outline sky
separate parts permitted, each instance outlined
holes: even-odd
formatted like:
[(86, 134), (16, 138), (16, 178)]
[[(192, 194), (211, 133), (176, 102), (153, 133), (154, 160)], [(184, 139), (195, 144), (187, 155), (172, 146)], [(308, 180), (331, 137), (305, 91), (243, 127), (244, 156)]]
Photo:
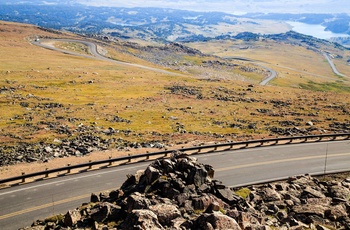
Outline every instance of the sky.
[(346, 13), (350, 14), (350, 0), (215, 0), (217, 1), (202, 0), (141, 0), (77, 0), (77, 2), (93, 6), (104, 6), (127, 7), (158, 7), (199, 11), (217, 11), (236, 14), (241, 14), (253, 12), (278, 13)]

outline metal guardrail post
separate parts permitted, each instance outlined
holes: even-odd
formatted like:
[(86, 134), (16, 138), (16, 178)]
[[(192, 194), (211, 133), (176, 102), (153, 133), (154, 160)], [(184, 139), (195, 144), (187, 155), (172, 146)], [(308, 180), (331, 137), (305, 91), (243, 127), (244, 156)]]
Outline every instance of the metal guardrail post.
[[(92, 165), (90, 164), (88, 168), (88, 169), (92, 169)], [(89, 160), (89, 163), (93, 162), (91, 161), (93, 160)]]
[[(25, 177), (22, 178), (22, 183), (26, 182), (25, 181)], [(22, 176), (26, 175), (25, 174), (25, 172), (22, 172)]]
[[(109, 166), (112, 166), (112, 161), (110, 161), (109, 164)], [(110, 156), (109, 159), (110, 160), (113, 158)]]
[(131, 159), (131, 154), (128, 154), (129, 157), (128, 161), (130, 164), (132, 157)]
[(48, 172), (47, 173), (48, 169), (47, 167), (45, 170), (46, 171), (45, 178), (48, 178), (49, 177), (49, 173)]
[[(67, 172), (68, 174), (72, 171), (70, 170), (72, 169), (68, 168)], [(66, 165), (69, 167), (70, 166), (72, 165), (70, 164)]]

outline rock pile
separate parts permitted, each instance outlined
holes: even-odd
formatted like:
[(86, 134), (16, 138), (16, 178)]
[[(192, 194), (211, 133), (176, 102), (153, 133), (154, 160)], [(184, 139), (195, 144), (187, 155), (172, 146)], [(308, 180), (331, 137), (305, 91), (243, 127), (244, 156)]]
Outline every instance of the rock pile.
[(350, 229), (349, 213), (350, 209), (350, 180), (340, 181), (322, 182), (309, 176), (294, 177), (285, 182), (274, 183), (241, 189), (236, 192), (226, 187), (220, 182), (213, 179), (214, 171), (211, 166), (198, 163), (195, 158), (179, 153), (174, 153), (170, 159), (164, 159), (155, 161), (144, 170), (129, 176), (120, 189), (106, 193), (92, 194), (90, 203), (83, 205), (77, 209), (58, 216), (35, 222), (31, 229), (188, 229), (305, 229)]

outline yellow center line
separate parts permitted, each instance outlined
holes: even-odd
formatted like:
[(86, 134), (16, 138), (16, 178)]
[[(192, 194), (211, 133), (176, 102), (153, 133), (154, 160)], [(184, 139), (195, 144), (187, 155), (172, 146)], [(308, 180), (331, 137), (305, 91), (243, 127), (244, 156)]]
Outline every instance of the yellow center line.
[[(315, 159), (320, 159), (325, 158), (325, 154), (324, 156), (315, 156), (303, 157), (295, 158), (285, 159), (270, 161), (261, 162), (248, 164), (234, 166), (221, 168), (214, 170), (217, 172), (230, 170), (243, 168), (250, 167), (265, 165), (282, 163), (295, 161), (299, 161)], [(340, 154), (336, 154), (328, 155), (328, 158), (336, 157), (340, 157), (350, 155), (350, 153), (338, 153)]]
[(16, 216), (20, 215), (34, 211), (39, 210), (46, 208), (52, 207), (53, 205), (57, 205), (66, 203), (78, 200), (87, 198), (91, 196), (91, 192), (90, 194), (87, 194), (70, 198), (58, 201), (51, 203), (45, 204), (38, 206), (37, 206), (23, 210), (11, 213), (1, 216), (0, 215), (0, 220), (5, 219)]
[[(66, 203), (78, 200), (87, 198), (91, 196), (91, 192), (90, 194), (87, 194), (70, 198), (54, 202), (55, 203), (42, 204), (44, 205), (37, 206), (23, 210), (11, 213), (1, 216), (0, 215), (0, 220), (20, 215), (34, 211), (46, 208), (51, 207), (54, 205), (57, 205)], [(263, 165), (274, 164), (287, 162), (296, 161), (300, 161), (314, 159), (318, 159), (325, 158), (325, 156), (312, 156), (308, 157), (304, 157), (285, 159), (270, 161), (241, 165), (229, 167), (219, 168), (215, 170), (217, 172), (248, 167), (251, 167)], [(338, 157), (350, 155), (350, 153), (338, 153), (340, 154), (336, 154), (328, 155), (328, 158), (334, 157)]]

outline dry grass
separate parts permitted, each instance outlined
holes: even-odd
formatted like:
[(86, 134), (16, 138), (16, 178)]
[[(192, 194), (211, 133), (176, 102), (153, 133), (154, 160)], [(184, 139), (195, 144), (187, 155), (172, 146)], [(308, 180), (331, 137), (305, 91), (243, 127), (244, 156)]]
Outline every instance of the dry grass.
[[(333, 72), (328, 63), (325, 59), (322, 54), (313, 51), (301, 46), (279, 43), (272, 41), (267, 40), (263, 41), (252, 42), (234, 41), (214, 41), (207, 43), (193, 43), (189, 45), (202, 51), (203, 52), (228, 58), (233, 57), (242, 57), (254, 60), (260, 61), (262, 65), (272, 68), (278, 72), (278, 78), (272, 81), (271, 84), (274, 85), (286, 87), (298, 87), (313, 82), (320, 84), (332, 82), (336, 82), (340, 80), (345, 80), (344, 85), (348, 87), (350, 86), (350, 78), (340, 79)], [(343, 58), (333, 59), (339, 71), (349, 76), (349, 69), (346, 61), (350, 55), (350, 51), (346, 50), (343, 51), (332, 47), (321, 47), (332, 54), (340, 55)]]
[[(253, 82), (257, 83), (264, 77), (263, 73), (249, 72), (234, 68), (228, 75), (224, 75), (225, 69), (211, 69), (208, 73), (208, 78), (189, 75), (188, 77), (171, 76), (133, 67), (127, 67), (107, 62), (68, 55), (31, 45), (26, 39), (30, 37), (55, 35), (37, 29), (32, 26), (0, 22), (0, 90), (0, 143), (4, 146), (25, 142), (32, 143), (41, 141), (52, 144), (55, 138), (68, 138), (51, 127), (67, 126), (75, 130), (81, 123), (94, 130), (104, 138), (121, 138), (131, 141), (160, 141), (170, 144), (194, 141), (222, 141), (257, 138), (278, 134), (270, 132), (271, 127), (308, 129), (306, 123), (311, 120), (315, 123), (312, 133), (326, 132), (334, 121), (341, 123), (349, 123), (349, 112), (350, 104), (349, 93), (341, 92), (318, 92), (282, 87), (248, 86)], [(322, 58), (299, 47), (296, 53), (292, 47), (283, 48), (270, 45), (255, 51), (247, 57), (266, 61), (279, 72), (279, 78), (272, 84), (283, 86), (310, 84), (310, 81), (322, 84), (326, 81), (306, 73), (326, 75), (330, 80), (337, 79)], [(127, 53), (118, 52), (122, 48), (115, 44), (99, 44), (115, 59), (147, 64), (148, 63)], [(223, 51), (232, 45), (214, 43), (206, 46), (224, 56), (239, 56), (248, 51), (240, 51), (236, 49), (227, 53)], [(130, 134), (121, 132), (107, 137), (97, 131), (112, 127), (117, 130), (129, 130)], [(177, 86), (196, 91), (196, 95), (180, 92), (171, 93), (171, 88)], [(183, 61), (200, 64), (208, 57), (186, 57)], [(59, 45), (85, 53), (85, 48), (78, 44)], [(191, 71), (203, 74), (204, 68), (194, 66)], [(113, 122), (115, 116), (131, 122)], [(301, 66), (296, 62), (291, 62), (287, 56), (300, 60)], [(293, 124), (285, 125), (280, 121), (293, 121)], [(282, 65), (298, 70), (286, 70)], [(319, 68), (310, 66), (317, 61)], [(68, 37), (73, 35), (64, 34), (55, 36)], [(307, 72), (300, 78), (300, 70)], [(254, 67), (253, 63), (240, 66)], [(197, 48), (204, 47), (200, 43)], [(218, 77), (213, 78), (216, 73)]]

